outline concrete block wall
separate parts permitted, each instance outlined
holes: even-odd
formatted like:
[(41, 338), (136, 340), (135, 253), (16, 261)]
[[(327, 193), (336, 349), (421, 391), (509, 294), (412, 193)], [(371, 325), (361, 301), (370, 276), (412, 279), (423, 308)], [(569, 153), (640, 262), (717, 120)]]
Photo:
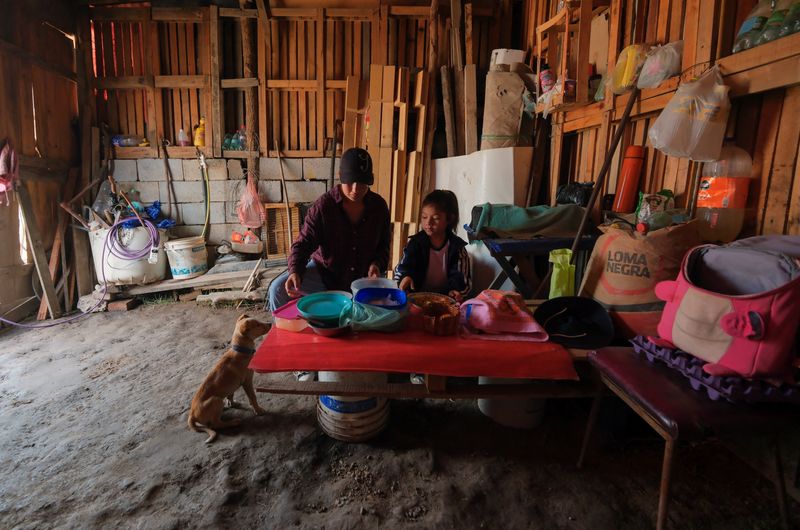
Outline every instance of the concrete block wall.
[[(243, 159), (207, 159), (211, 202), (210, 215), (209, 245), (216, 246), (224, 239), (229, 240), (232, 230), (244, 231), (239, 223), (236, 207), (246, 184)], [(181, 224), (170, 230), (170, 237), (175, 238), (201, 235), (205, 216), (204, 202), (204, 185), (198, 161), (194, 159), (169, 159), (169, 164)], [(142, 203), (151, 203), (156, 200), (161, 201), (164, 212), (174, 218), (175, 214), (169, 211), (168, 192), (163, 159), (141, 159), (137, 160), (114, 160), (113, 176), (125, 192), (136, 190)], [(329, 188), (330, 158), (314, 158), (310, 159), (283, 159), (288, 198), (292, 203), (311, 203)], [(258, 186), (260, 199), (264, 202), (278, 203), (283, 201), (280, 167), (277, 158), (260, 158), (260, 170)], [(338, 158), (335, 169), (338, 173)]]

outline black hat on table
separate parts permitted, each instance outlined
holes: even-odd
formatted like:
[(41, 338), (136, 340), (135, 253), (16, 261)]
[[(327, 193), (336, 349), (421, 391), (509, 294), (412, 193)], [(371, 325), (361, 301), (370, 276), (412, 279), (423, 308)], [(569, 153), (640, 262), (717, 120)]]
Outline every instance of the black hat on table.
[(374, 180), (372, 160), (368, 152), (364, 149), (355, 147), (349, 149), (343, 153), (340, 162), (340, 168), (339, 172), (340, 180), (343, 184), (361, 183), (369, 185), (373, 184)]
[(550, 299), (541, 304), (534, 312), (534, 318), (547, 332), (551, 341), (568, 347), (590, 349), (601, 348), (609, 345), (614, 337), (614, 327), (610, 316), (605, 308), (596, 301), (590, 298), (571, 296)]

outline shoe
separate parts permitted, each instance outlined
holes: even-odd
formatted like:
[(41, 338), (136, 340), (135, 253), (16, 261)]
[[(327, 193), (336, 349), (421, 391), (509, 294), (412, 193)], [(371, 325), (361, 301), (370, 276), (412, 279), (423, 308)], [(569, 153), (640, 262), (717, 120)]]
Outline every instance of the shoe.
[(313, 371), (298, 371), (294, 373), (295, 377), (297, 381), (305, 382), (310, 381), (315, 381), (317, 377), (317, 372)]
[(410, 374), (410, 382), (414, 384), (425, 384), (425, 378), (423, 374)]

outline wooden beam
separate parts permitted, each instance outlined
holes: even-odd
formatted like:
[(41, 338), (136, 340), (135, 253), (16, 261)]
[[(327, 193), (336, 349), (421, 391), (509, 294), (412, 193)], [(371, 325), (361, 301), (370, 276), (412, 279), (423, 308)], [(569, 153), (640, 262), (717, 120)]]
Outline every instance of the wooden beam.
[(225, 8), (224, 8), (219, 8), (219, 17), (236, 18), (250, 18), (254, 19), (258, 18), (258, 9)]
[(97, 7), (89, 9), (89, 16), (91, 20), (97, 22), (128, 21), (132, 22), (137, 21), (144, 21), (150, 19), (150, 8), (146, 7), (140, 8)]
[(358, 77), (354, 76), (348, 76), (347, 81), (347, 88), (345, 98), (345, 112), (344, 117), (342, 150), (344, 151), (351, 148), (356, 147), (357, 127), (360, 86), (360, 81)]
[(225, 89), (239, 89), (254, 88), (259, 86), (259, 79), (255, 77), (250, 78), (242, 78), (220, 79), (220, 88)]
[(208, 12), (203, 8), (180, 8), (158, 7), (152, 7), (152, 20), (166, 22), (192, 22), (196, 23), (203, 22)]
[(44, 245), (35, 216), (30, 196), (24, 178), (17, 189), (17, 195), (30, 244), (36, 270), (47, 306), (53, 319), (61, 317), (61, 311), (52, 278), (49, 273), (48, 264), (44, 249)]
[(470, 154), (478, 150), (477, 98), (477, 77), (476, 66), (473, 64), (467, 64), (464, 69), (464, 108), (465, 112), (464, 127), (465, 154)]
[(153, 77), (154, 88), (195, 89), (204, 89), (208, 87), (210, 78), (208, 75), (158, 75)]
[(447, 149), (447, 153), (448, 157), (453, 157), (458, 155), (457, 144), (453, 110), (453, 93), (450, 78), (450, 67), (446, 66), (441, 66), (441, 81), (443, 101), (443, 108), (445, 119), (445, 126)]
[(0, 52), (7, 55), (16, 57), (24, 62), (29, 62), (46, 71), (77, 84), (77, 75), (72, 71), (50, 62), (21, 48), (18, 46), (0, 38)]

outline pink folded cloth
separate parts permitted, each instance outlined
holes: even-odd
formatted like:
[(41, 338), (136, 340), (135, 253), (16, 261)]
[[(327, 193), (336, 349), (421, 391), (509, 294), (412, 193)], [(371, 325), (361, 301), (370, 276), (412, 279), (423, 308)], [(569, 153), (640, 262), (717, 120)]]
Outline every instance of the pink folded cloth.
[(537, 323), (526, 306), (522, 297), (519, 293), (506, 291), (492, 290), (484, 290), (475, 298), (466, 301), (461, 305), (462, 325), (462, 336), (469, 338), (479, 338), (491, 340), (525, 340), (537, 342), (545, 342), (549, 338), (544, 328)]

